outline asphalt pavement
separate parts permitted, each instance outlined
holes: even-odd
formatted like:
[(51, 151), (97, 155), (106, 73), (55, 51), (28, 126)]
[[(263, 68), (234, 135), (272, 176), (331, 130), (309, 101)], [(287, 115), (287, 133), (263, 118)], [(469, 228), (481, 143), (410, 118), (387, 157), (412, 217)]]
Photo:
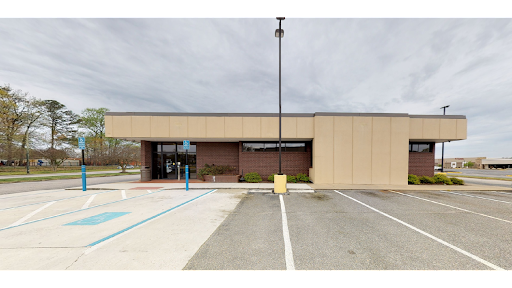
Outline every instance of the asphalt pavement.
[[(44, 177), (55, 176), (76, 175), (82, 175), (82, 172), (74, 172), (70, 173), (57, 173), (41, 174), (37, 174), (15, 175), (0, 175), (0, 179), (6, 179), (23, 178)], [(119, 173), (121, 172), (120, 168), (119, 170), (103, 171), (89, 171), (88, 173), (86, 169), (86, 174), (106, 174), (113, 173), (111, 174)], [(140, 170), (138, 169), (127, 169), (126, 172), (140, 172)]]
[[(294, 184), (289, 193), (282, 195), (270, 194), (265, 184), (237, 183), (224, 189), (220, 187), (209, 189), (208, 185), (223, 183), (194, 183), (195, 187), (187, 191), (177, 183), (139, 183), (135, 181), (95, 185), (85, 192), (77, 189), (32, 190), (11, 195), (0, 195), (0, 260), (0, 269), (7, 270), (213, 270), (454, 270), (512, 270), (512, 235), (510, 231), (512, 223), (512, 191), (508, 189), (481, 191), (481, 186), (457, 186), (468, 190), (446, 190), (452, 186), (444, 186), (428, 191), (417, 185), (403, 185), (401, 189), (357, 189), (304, 191), (300, 184)], [(116, 177), (94, 178), (115, 181), (122, 177), (134, 177), (138, 180), (138, 175)], [(7, 184), (2, 186), (16, 189), (21, 186)]]
[[(0, 195), (41, 190), (63, 189), (72, 188), (80, 188), (82, 185), (82, 179), (81, 178), (77, 179), (68, 179), (58, 180), (44, 181), (24, 182), (12, 183), (0, 184)], [(140, 175), (123, 175), (125, 176), (102, 177), (86, 178), (87, 186), (101, 184), (105, 184), (123, 182), (140, 180)]]

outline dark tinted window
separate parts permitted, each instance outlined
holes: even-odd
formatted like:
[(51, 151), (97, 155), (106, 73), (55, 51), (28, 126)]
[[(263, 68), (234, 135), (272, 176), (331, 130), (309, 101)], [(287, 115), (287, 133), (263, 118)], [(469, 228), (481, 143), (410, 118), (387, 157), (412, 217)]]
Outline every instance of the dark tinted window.
[[(270, 142), (268, 143), (242, 143), (243, 152), (279, 152), (279, 142)], [(281, 142), (281, 152), (306, 152), (306, 143), (297, 143)]]
[(432, 152), (433, 143), (410, 143), (409, 146), (409, 152)]
[(305, 152), (306, 150), (305, 146), (306, 147), (305, 143), (286, 143), (286, 152)]
[(264, 143), (243, 143), (243, 152), (251, 152), (264, 151), (264, 147), (265, 147)]

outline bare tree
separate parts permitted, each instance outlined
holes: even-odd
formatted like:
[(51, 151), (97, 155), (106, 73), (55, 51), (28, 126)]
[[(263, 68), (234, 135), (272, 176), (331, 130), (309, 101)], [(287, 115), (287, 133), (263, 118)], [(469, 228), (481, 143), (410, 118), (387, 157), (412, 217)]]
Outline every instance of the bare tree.
[(112, 156), (113, 160), (119, 164), (122, 168), (122, 173), (126, 173), (126, 166), (133, 162), (137, 162), (140, 157), (140, 144), (128, 141), (124, 141), (116, 147), (115, 151)]

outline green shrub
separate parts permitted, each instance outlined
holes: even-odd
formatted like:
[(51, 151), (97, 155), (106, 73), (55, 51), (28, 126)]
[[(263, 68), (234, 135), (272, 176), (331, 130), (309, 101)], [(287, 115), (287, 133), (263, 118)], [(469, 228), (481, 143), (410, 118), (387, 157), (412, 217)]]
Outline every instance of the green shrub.
[(435, 184), (435, 180), (431, 177), (426, 176), (423, 176), (419, 177), (420, 182), (423, 184)]
[(205, 164), (204, 168), (200, 169), (197, 173), (198, 177), (204, 180), (203, 174), (204, 175), (213, 175), (230, 174), (234, 174), (236, 171), (236, 167), (229, 166), (225, 165), (211, 166), (207, 164)]
[(298, 173), (296, 177), (297, 181), (298, 182), (309, 182), (309, 178), (306, 174), (302, 173), (299, 173), (299, 175)]
[(297, 181), (296, 177), (292, 175), (287, 175), (287, 183), (296, 183)]
[(451, 182), (455, 185), (464, 185), (464, 181), (462, 179), (454, 178), (450, 178)]
[(261, 182), (262, 180), (261, 176), (256, 172), (251, 172), (244, 175), (244, 178), (246, 182), (254, 183)]
[(274, 173), (268, 176), (268, 181), (273, 182), (274, 182), (274, 175), (278, 174), (276, 173)]
[(420, 184), (420, 180), (419, 179), (416, 175), (410, 174), (408, 176), (408, 184), (411, 184), (416, 185)]
[(447, 185), (451, 185), (453, 184), (451, 180), (445, 175), (441, 174), (436, 174), (433, 178), (434, 182), (439, 184), (443, 183)]

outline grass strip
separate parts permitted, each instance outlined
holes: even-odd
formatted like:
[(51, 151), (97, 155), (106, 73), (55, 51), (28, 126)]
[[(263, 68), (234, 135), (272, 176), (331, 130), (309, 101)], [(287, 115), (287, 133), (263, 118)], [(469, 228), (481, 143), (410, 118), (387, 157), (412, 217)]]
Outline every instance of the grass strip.
[[(39, 171), (32, 168), (30, 170), (30, 174), (48, 174), (69, 173), (77, 173), (81, 172), (81, 168), (72, 170), (56, 170), (58, 171), (45, 170)], [(13, 172), (12, 171), (8, 172), (4, 172), (0, 170), (0, 176), (5, 176), (9, 175), (10, 176), (23, 175), (27, 175), (26, 170)], [(122, 171), (119, 169), (92, 169), (89, 167), (87, 167), (87, 171), (92, 172), (113, 171)]]
[[(4, 179), (0, 179), (0, 184), (14, 183), (23, 182), (47, 181), (53, 180), (74, 179), (79, 179), (83, 176), (79, 175), (64, 175), (63, 176), (59, 176), (37, 177), (18, 178)], [(140, 174), (140, 172), (129, 172), (125, 173), (121, 173), (117, 174), (113, 173), (97, 174), (93, 174), (87, 175), (87, 177), (86, 178), (105, 177), (119, 176), (132, 175)]]

